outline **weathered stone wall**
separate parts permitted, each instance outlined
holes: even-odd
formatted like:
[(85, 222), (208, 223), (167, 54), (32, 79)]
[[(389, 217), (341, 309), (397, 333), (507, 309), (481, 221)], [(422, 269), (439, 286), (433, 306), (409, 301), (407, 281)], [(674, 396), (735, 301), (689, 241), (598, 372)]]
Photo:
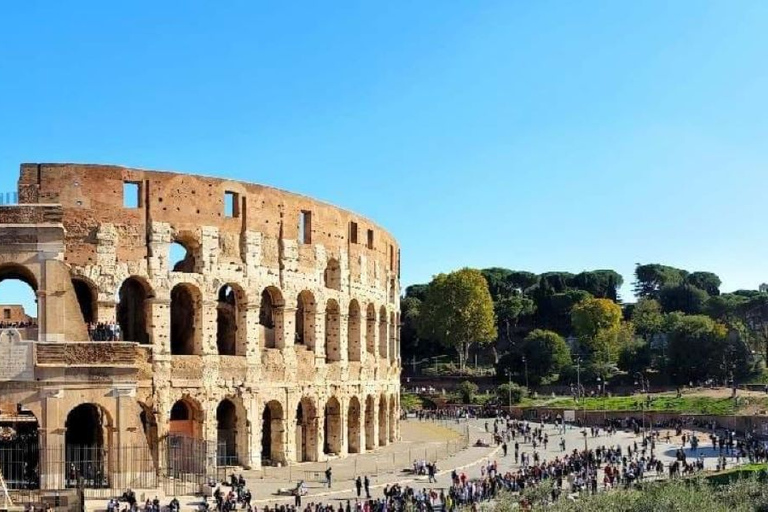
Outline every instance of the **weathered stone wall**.
[[(230, 433), (240, 465), (258, 467), (263, 457), (273, 462), (289, 463), (369, 450), (399, 439), (399, 249), (393, 237), (367, 219), (316, 200), (267, 187), (219, 179), (108, 166), (69, 164), (22, 164), (18, 189), (22, 205), (0, 211), (0, 241), (11, 240), (0, 251), (0, 280), (8, 265), (41, 260), (39, 245), (23, 247), (4, 227), (19, 223), (37, 231), (57, 225), (61, 250), (50, 258), (69, 271), (46, 275), (36, 267), (31, 270), (37, 285), (53, 278), (57, 286), (56, 300), (58, 314), (41, 327), (41, 341), (87, 342), (86, 315), (93, 321), (120, 325), (122, 340), (138, 344), (93, 342), (94, 350), (77, 343), (39, 345), (36, 372), (43, 385), (37, 408), (43, 410), (47, 443), (63, 445), (67, 413), (85, 400), (100, 406), (116, 431), (110, 442), (151, 442), (181, 430), (214, 446)], [(183, 245), (188, 255), (176, 265), (170, 260), (173, 242)], [(139, 188), (135, 204), (124, 206), (124, 184)], [(54, 328), (63, 335), (51, 339), (45, 327)], [(226, 194), (233, 198), (234, 209), (225, 208)], [(182, 409), (188, 419), (171, 421)], [(118, 402), (133, 404), (122, 413)], [(152, 435), (139, 435), (152, 424)]]

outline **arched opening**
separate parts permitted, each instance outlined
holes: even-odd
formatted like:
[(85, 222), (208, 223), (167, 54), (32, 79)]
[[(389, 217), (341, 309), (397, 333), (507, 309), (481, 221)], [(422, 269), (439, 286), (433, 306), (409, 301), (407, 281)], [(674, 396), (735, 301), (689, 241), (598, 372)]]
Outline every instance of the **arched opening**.
[(390, 361), (396, 361), (396, 356), (397, 335), (398, 327), (395, 322), (396, 317), (394, 312), (390, 313), (389, 332), (389, 350), (388, 355)]
[(185, 398), (175, 402), (172, 407), (170, 412), (169, 433), (174, 436), (179, 436), (187, 438), (198, 439), (202, 439), (202, 415), (200, 405), (190, 398)]
[(200, 291), (191, 284), (178, 284), (171, 290), (171, 304), (170, 308), (171, 320), (171, 354), (176, 355), (199, 355), (201, 351), (199, 339), (200, 333), (198, 328), (200, 301)]
[(259, 322), (262, 328), (261, 335), (263, 342), (263, 348), (277, 348), (277, 329), (278, 325), (282, 328), (283, 312), (283, 300), (282, 295), (276, 287), (269, 287), (262, 290), (259, 315)]
[(379, 355), (382, 359), (387, 357), (387, 349), (389, 341), (389, 334), (387, 318), (387, 313), (386, 309), (383, 305), (380, 309), (379, 318)]
[(341, 357), (340, 344), (340, 328), (339, 308), (338, 304), (333, 298), (327, 301), (325, 312), (325, 355), (327, 363), (339, 361)]
[(9, 489), (34, 489), (39, 488), (40, 479), (39, 470), (39, 441), (38, 432), (39, 424), (34, 414), (19, 404), (11, 403), (2, 403), (0, 407), (0, 471)]
[(130, 277), (123, 282), (118, 292), (117, 321), (120, 327), (121, 336), (123, 340), (137, 342), (143, 344), (149, 344), (149, 336), (147, 326), (150, 290), (146, 282), (135, 277)]
[(219, 355), (245, 355), (246, 348), (245, 323), (245, 307), (242, 289), (234, 285), (227, 284), (221, 287), (218, 293), (217, 312), (217, 346)]
[(389, 416), (388, 420), (389, 434), (389, 442), (396, 442), (396, 423), (398, 419), (396, 415), (396, 408), (395, 397), (391, 396), (389, 399)]
[(374, 396), (368, 395), (366, 399), (365, 410), (365, 440), (366, 450), (372, 450), (376, 448), (375, 427), (376, 422), (375, 415), (375, 405)]
[(86, 325), (94, 323), (97, 317), (96, 312), (98, 303), (96, 290), (90, 283), (80, 277), (75, 277), (71, 279), (83, 321)]
[(216, 411), (217, 427), (217, 464), (220, 466), (233, 466), (238, 465), (237, 444), (237, 416), (235, 406), (230, 400), (224, 399), (219, 404)]
[(379, 446), (384, 446), (388, 444), (388, 433), (387, 416), (388, 412), (386, 395), (382, 395), (380, 399), (379, 408)]
[(361, 411), (360, 402), (357, 397), (353, 396), (350, 400), (347, 417), (347, 429), (348, 451), (350, 453), (360, 453), (361, 449), (361, 426), (360, 422), (361, 418)]
[(262, 418), (262, 445), (261, 456), (263, 465), (272, 465), (285, 462), (284, 437), (285, 426), (282, 406), (279, 401), (274, 400), (267, 403), (264, 408)]
[(296, 413), (296, 450), (297, 462), (302, 462), (313, 461), (317, 459), (317, 415), (313, 402), (308, 398), (303, 398), (298, 405)]
[(389, 300), (390, 304), (395, 302), (396, 290), (396, 282), (394, 278), (392, 278), (389, 283)]
[(170, 270), (174, 272), (191, 273), (199, 272), (199, 263), (198, 259), (199, 245), (195, 237), (192, 233), (177, 233), (169, 247), (168, 261)]
[(366, 320), (366, 352), (372, 356), (376, 356), (376, 342), (375, 338), (376, 330), (376, 313), (374, 304), (369, 303), (367, 307)]
[(324, 433), (325, 433), (323, 450), (325, 454), (341, 454), (342, 430), (341, 408), (338, 401), (335, 397), (331, 397), (326, 403), (324, 413)]
[(21, 265), (10, 264), (0, 266), (0, 328), (17, 328), (23, 339), (28, 340), (38, 340), (38, 325), (37, 282), (31, 271)]
[(315, 318), (316, 308), (314, 296), (311, 292), (304, 290), (298, 296), (295, 320), (296, 326), (296, 336), (295, 343), (299, 345), (304, 345), (313, 350), (315, 346)]
[(67, 488), (81, 485), (88, 488), (101, 488), (110, 487), (107, 476), (109, 467), (108, 454), (108, 437), (111, 425), (103, 409), (95, 404), (86, 403), (79, 405), (70, 411), (65, 422), (66, 431), (65, 435), (66, 481)]
[(328, 262), (324, 272), (324, 286), (327, 288), (339, 291), (341, 290), (341, 268), (338, 260), (331, 258)]
[(186, 397), (175, 402), (170, 410), (167, 449), (167, 463), (169, 475), (178, 478), (190, 473), (199, 473), (205, 471), (207, 452), (207, 446), (203, 439), (203, 418), (202, 409), (199, 403), (188, 397)]
[(359, 303), (353, 299), (349, 305), (347, 327), (348, 340), (347, 355), (349, 361), (360, 361), (362, 348), (361, 339), (361, 315)]

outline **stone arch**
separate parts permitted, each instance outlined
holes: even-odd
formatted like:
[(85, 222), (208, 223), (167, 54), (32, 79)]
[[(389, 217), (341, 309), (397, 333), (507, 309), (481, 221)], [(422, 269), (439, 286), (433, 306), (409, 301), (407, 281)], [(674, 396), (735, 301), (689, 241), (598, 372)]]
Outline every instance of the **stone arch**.
[(170, 311), (171, 329), (171, 355), (198, 355), (202, 354), (201, 311), (202, 296), (199, 289), (191, 283), (179, 283), (171, 291)]
[(376, 355), (376, 309), (374, 303), (369, 303), (366, 310), (366, 351), (369, 355), (374, 356)]
[(9, 489), (21, 488), (28, 489), (38, 489), (40, 481), (39, 468), (40, 457), (39, 450), (39, 421), (33, 412), (25, 408), (20, 404), (12, 402), (4, 404), (15, 409), (2, 411), (14, 416), (13, 423), (4, 423), (0, 429), (0, 471)]
[(93, 403), (81, 403), (69, 411), (65, 421), (65, 462), (67, 486), (72, 487), (81, 483), (86, 488), (105, 488), (110, 486), (108, 478), (111, 462), (109, 458), (111, 444), (111, 434), (114, 425), (108, 413), (101, 405)]
[(361, 314), (359, 302), (353, 298), (349, 305), (347, 323), (347, 334), (348, 338), (347, 355), (349, 361), (360, 361), (362, 357), (361, 326)]
[(273, 465), (277, 463), (285, 463), (285, 419), (282, 405), (278, 400), (273, 400), (264, 405), (262, 417), (262, 439), (261, 454), (262, 464)]
[(397, 414), (396, 400), (394, 395), (389, 397), (389, 415), (388, 419), (389, 435), (389, 442), (396, 442), (396, 427), (398, 419)]
[(298, 294), (295, 320), (296, 334), (295, 344), (304, 345), (311, 349), (315, 349), (315, 336), (316, 302), (313, 294), (309, 290), (304, 290)]
[(235, 404), (230, 400), (226, 398), (219, 402), (216, 410), (217, 432), (217, 466), (234, 466), (239, 465), (238, 448), (238, 416)]
[(98, 317), (97, 313), (98, 305), (98, 288), (93, 282), (81, 276), (73, 276), (71, 281), (79, 307), (84, 324), (88, 325), (96, 322)]
[(361, 408), (360, 401), (355, 395), (350, 398), (347, 414), (347, 431), (348, 453), (361, 453)]
[(146, 280), (137, 276), (131, 276), (123, 281), (117, 293), (117, 304), (116, 319), (120, 327), (122, 340), (137, 342), (143, 344), (149, 344), (148, 322), (149, 314), (149, 299), (154, 295), (150, 286)]
[(340, 454), (342, 443), (342, 415), (340, 403), (336, 397), (331, 396), (327, 401), (324, 408), (324, 441), (323, 452), (326, 454)]
[(390, 361), (396, 361), (396, 353), (397, 335), (398, 327), (396, 324), (396, 316), (394, 312), (391, 312), (389, 316), (389, 348), (388, 355)]
[(375, 398), (371, 395), (367, 395), (365, 403), (365, 445), (366, 450), (372, 450), (376, 448), (375, 428), (376, 422)]
[(380, 398), (378, 415), (379, 425), (379, 446), (384, 446), (388, 444), (388, 424), (387, 426), (388, 407), (386, 395), (382, 394)]
[(169, 266), (171, 271), (175, 272), (190, 273), (200, 272), (200, 265), (201, 261), (200, 254), (200, 243), (194, 233), (187, 231), (182, 231), (173, 233), (168, 255)]
[(300, 400), (296, 410), (296, 458), (297, 462), (317, 461), (317, 444), (318, 440), (317, 423), (317, 410), (312, 398), (305, 397)]
[[(25, 266), (14, 263), (0, 264), (0, 303), (7, 304), (18, 304), (20, 297), (29, 304), (34, 304), (35, 311), (24, 309), (25, 318), (16, 318), (10, 308), (3, 309), (0, 319), (0, 328), (11, 326), (17, 328), (22, 339), (31, 340), (38, 340), (37, 321), (43, 317), (43, 306), (38, 312), (38, 281), (33, 271)], [(43, 296), (42, 303), (46, 302)], [(20, 324), (24, 325), (23, 329)]]
[(379, 314), (379, 355), (382, 359), (387, 357), (387, 348), (389, 340), (389, 332), (387, 318), (387, 312), (385, 306), (381, 306)]
[(325, 313), (325, 357), (327, 363), (335, 362), (341, 360), (340, 335), (340, 312), (338, 302), (333, 299), (329, 299), (326, 304)]
[(201, 440), (203, 436), (203, 410), (200, 403), (190, 397), (185, 397), (176, 401), (171, 408), (169, 412), (169, 435), (175, 436)]
[(217, 313), (217, 347), (219, 355), (246, 356), (247, 333), (246, 326), (247, 303), (245, 293), (238, 284), (227, 283), (218, 290)]
[(334, 258), (328, 260), (324, 273), (324, 286), (327, 288), (339, 291), (341, 290), (341, 267), (339, 261)]
[(283, 295), (277, 287), (269, 286), (262, 290), (259, 314), (259, 321), (262, 331), (263, 348), (277, 348), (277, 343), (276, 328), (283, 325), (284, 303)]

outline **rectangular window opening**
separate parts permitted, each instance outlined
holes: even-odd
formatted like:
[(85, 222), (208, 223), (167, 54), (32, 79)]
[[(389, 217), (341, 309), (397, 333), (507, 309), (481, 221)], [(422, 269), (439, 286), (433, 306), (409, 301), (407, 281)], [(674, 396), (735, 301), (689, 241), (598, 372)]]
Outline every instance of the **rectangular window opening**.
[(124, 208), (138, 208), (142, 206), (141, 195), (141, 184), (138, 182), (133, 182), (127, 181), (123, 183), (123, 204)]
[(358, 243), (358, 226), (356, 222), (351, 222), (350, 225), (350, 241), (353, 245)]
[(394, 269), (394, 249), (392, 245), (389, 245), (389, 269), (390, 271)]
[(11, 318), (11, 313), (10, 309), (4, 309), (3, 313), (4, 319), (8, 320), (9, 319)]
[(298, 239), (299, 243), (304, 244), (311, 244), (311, 211), (301, 210), (299, 217), (299, 228)]
[(224, 196), (224, 213), (225, 217), (232, 218), (239, 217), (239, 194), (235, 192), (229, 191), (225, 191)]
[(367, 248), (369, 249), (373, 249), (374, 245), (374, 233), (372, 229), (368, 229), (367, 232)]

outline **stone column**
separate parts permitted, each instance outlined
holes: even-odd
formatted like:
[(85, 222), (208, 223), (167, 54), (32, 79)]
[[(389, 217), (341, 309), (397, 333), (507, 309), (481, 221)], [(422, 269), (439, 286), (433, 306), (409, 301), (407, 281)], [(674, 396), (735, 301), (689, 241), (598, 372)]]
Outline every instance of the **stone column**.
[(154, 298), (147, 300), (148, 304), (148, 313), (147, 324), (150, 342), (154, 348), (155, 353), (171, 355), (170, 334), (170, 298)]
[(41, 401), (42, 415), (39, 419), (40, 455), (39, 465), (40, 471), (40, 489), (65, 489), (66, 462), (65, 449), (65, 424), (68, 411), (63, 405), (64, 390), (59, 388), (44, 388), (39, 392)]
[(210, 300), (203, 300), (198, 312), (195, 315), (195, 341), (198, 353), (205, 355), (218, 355), (217, 338), (217, 302)]

